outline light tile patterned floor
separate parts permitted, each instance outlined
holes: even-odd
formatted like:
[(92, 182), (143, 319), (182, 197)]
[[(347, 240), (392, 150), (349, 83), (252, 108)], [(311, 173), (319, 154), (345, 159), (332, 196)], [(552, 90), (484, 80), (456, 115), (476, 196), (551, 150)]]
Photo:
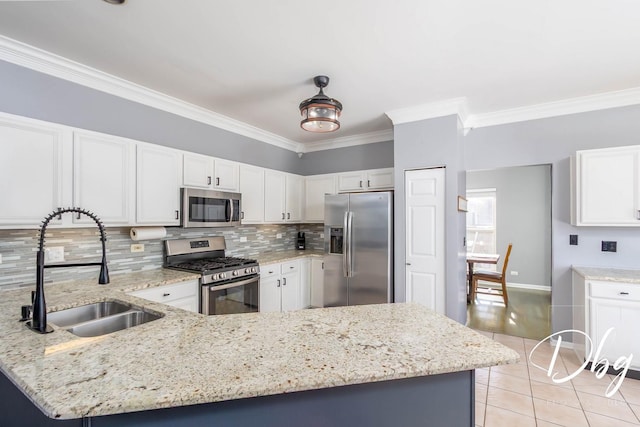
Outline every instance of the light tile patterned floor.
[[(546, 376), (546, 372), (532, 364), (548, 367), (551, 361), (554, 348), (545, 343), (536, 350), (530, 362), (529, 357), (531, 351), (538, 341), (494, 333), (477, 331), (512, 348), (520, 354), (521, 358), (518, 364), (476, 370), (476, 426), (489, 427), (517, 426), (550, 427), (564, 426), (569, 427), (611, 427), (640, 426), (640, 380), (626, 378), (617, 393), (609, 398), (605, 397), (606, 389), (615, 376), (607, 375), (598, 380), (591, 371), (583, 371), (574, 379), (558, 385)], [(560, 375), (565, 376), (576, 371), (580, 365), (578, 359), (572, 350), (562, 348), (555, 366)]]

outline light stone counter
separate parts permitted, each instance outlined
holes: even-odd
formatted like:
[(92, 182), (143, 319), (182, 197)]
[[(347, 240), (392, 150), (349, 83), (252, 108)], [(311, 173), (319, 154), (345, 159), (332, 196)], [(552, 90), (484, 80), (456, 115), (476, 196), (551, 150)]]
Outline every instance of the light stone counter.
[(392, 304), (316, 309), (284, 313), (258, 313), (218, 316), (206, 316), (129, 296), (123, 292), (146, 287), (192, 279), (194, 275), (170, 270), (155, 271), (113, 277), (110, 285), (97, 285), (94, 281), (70, 282), (45, 287), (49, 311), (109, 299), (127, 301), (164, 314), (162, 318), (139, 326), (95, 338), (80, 338), (58, 328), (51, 334), (40, 335), (29, 330), (18, 319), (21, 306), (29, 301), (29, 289), (0, 291), (0, 325), (3, 335), (0, 345), (0, 370), (49, 417), (62, 419), (88, 417), (294, 392), (339, 386), (463, 371), (518, 361), (518, 353), (422, 306), (411, 304)]
[(284, 262), (296, 259), (307, 257), (324, 257), (324, 252), (316, 250), (288, 250), (284, 251), (264, 252), (260, 254), (255, 256), (258, 261), (260, 265), (266, 265), (274, 263)]
[(588, 280), (593, 280), (615, 282), (635, 283), (640, 284), (640, 270), (612, 268), (596, 267), (592, 267), (572, 266), (572, 269), (581, 276)]

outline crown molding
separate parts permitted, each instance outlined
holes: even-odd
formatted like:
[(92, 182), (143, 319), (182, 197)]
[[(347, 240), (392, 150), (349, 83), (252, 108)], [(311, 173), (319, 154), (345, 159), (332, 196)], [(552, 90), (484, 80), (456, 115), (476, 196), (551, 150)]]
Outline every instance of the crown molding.
[(393, 130), (384, 130), (380, 131), (337, 138), (330, 140), (326, 140), (308, 143), (301, 143), (301, 152), (304, 153), (354, 146), (368, 144), (372, 143), (389, 141), (393, 140)]
[(459, 97), (446, 100), (393, 110), (385, 113), (391, 120), (394, 125), (452, 115), (458, 115), (463, 123), (467, 120), (468, 116), (467, 97)]
[(481, 114), (470, 115), (464, 123), (465, 128), (477, 128), (546, 118), (607, 109), (640, 104), (640, 88), (629, 89), (579, 97), (522, 107)]
[(0, 59), (18, 65), (113, 95), (222, 129), (296, 152), (300, 150), (299, 143), (239, 121), (145, 87), (29, 45), (0, 35)]

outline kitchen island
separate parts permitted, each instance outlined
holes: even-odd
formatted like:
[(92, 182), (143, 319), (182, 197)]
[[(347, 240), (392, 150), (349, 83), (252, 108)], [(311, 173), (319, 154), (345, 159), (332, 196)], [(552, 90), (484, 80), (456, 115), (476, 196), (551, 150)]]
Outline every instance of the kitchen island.
[(415, 304), (390, 304), (306, 310), (284, 313), (256, 313), (208, 317), (131, 296), (126, 293), (137, 289), (194, 279), (193, 274), (168, 270), (112, 276), (110, 285), (98, 285), (93, 281), (79, 281), (46, 286), (46, 295), (49, 312), (104, 300), (124, 301), (165, 315), (158, 320), (99, 337), (81, 338), (54, 326), (54, 333), (42, 335), (30, 331), (18, 320), (21, 305), (28, 303), (31, 288), (0, 291), (0, 326), (4, 334), (0, 344), (0, 368), (3, 374), (1, 408), (2, 425), (90, 425), (94, 426), (161, 425), (332, 425), (392, 425), (424, 425), (434, 422), (444, 425), (472, 425), (474, 408), (473, 369), (518, 361), (517, 353), (441, 315)]

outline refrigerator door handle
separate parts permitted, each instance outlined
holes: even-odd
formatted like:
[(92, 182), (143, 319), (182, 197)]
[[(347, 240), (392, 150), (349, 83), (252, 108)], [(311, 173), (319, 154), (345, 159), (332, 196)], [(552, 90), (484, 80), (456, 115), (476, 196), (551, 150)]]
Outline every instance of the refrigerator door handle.
[(347, 220), (348, 231), (347, 232), (347, 248), (348, 258), (347, 257), (348, 277), (353, 277), (353, 264), (352, 241), (352, 226), (353, 212), (349, 211), (348, 213)]
[(348, 216), (349, 212), (345, 210), (344, 214), (343, 225), (343, 249), (342, 247), (343, 275), (345, 277), (349, 277), (348, 274), (347, 253), (348, 255), (348, 233), (347, 235), (348, 227)]

